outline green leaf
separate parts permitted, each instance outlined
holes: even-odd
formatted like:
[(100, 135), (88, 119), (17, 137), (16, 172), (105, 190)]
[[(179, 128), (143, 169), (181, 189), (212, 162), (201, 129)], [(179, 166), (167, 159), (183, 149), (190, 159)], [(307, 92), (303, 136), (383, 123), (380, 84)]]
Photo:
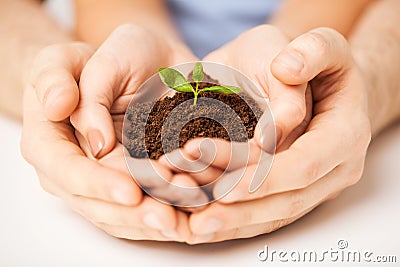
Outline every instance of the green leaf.
[(237, 94), (243, 91), (241, 88), (233, 86), (211, 86), (213, 87), (204, 88), (198, 91), (202, 92), (206, 91), (222, 93), (223, 94)]
[(158, 70), (161, 81), (170, 88), (171, 88), (179, 92), (194, 92), (194, 90), (190, 83), (188, 81), (181, 73), (174, 69), (170, 68), (161, 68)]
[(193, 76), (192, 74), (193, 79), (195, 82), (199, 82), (203, 81), (204, 77), (203, 68), (202, 64), (199, 62), (198, 61), (195, 65), (194, 69), (193, 70)]

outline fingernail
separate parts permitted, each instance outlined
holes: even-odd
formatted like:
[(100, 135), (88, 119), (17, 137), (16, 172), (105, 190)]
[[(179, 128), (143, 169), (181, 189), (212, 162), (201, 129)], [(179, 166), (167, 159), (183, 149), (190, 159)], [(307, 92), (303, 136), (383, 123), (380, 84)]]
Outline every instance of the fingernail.
[(220, 199), (221, 202), (226, 203), (233, 203), (243, 199), (244, 196), (241, 190), (237, 190), (233, 190), (224, 197)]
[(64, 89), (60, 87), (56, 87), (56, 88), (50, 90), (50, 91), (47, 95), (44, 100), (44, 103), (45, 109), (50, 109), (63, 99), (62, 96)]
[(96, 159), (99, 156), (104, 146), (105, 141), (100, 131), (96, 129), (92, 130), (90, 130), (87, 135), (87, 139), (93, 155)]
[(221, 220), (217, 218), (208, 218), (202, 225), (202, 230), (204, 230), (204, 233), (213, 233), (218, 231), (222, 228), (223, 224)]
[(193, 243), (198, 244), (207, 242), (211, 241), (214, 238), (215, 234), (213, 233), (209, 233), (211, 234), (199, 235), (194, 236), (193, 241)]
[(162, 235), (163, 235), (168, 238), (174, 240), (178, 240), (179, 236), (177, 232), (176, 231), (172, 229), (173, 230), (163, 230), (161, 231)]
[(143, 218), (143, 223), (147, 226), (153, 229), (162, 231), (163, 229), (164, 231), (164, 227), (158, 217), (155, 213), (147, 213)]
[(128, 206), (132, 205), (135, 203), (132, 201), (132, 197), (130, 191), (129, 193), (119, 189), (113, 189), (111, 192), (111, 196), (113, 200), (117, 203)]
[(277, 63), (281, 64), (282, 65), (286, 68), (292, 71), (296, 72), (300, 72), (304, 67), (304, 60), (302, 56), (300, 54), (293, 51), (285, 51), (277, 57)]

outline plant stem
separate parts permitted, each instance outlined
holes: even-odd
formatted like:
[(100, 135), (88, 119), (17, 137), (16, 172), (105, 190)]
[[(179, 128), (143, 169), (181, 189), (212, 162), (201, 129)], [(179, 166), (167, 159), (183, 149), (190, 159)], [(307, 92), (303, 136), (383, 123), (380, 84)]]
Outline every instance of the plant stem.
[(197, 96), (198, 96), (196, 92), (194, 95), (194, 99), (193, 106), (195, 107), (197, 103)]
[(193, 106), (196, 106), (197, 102), (198, 92), (198, 88), (199, 84), (200, 83), (196, 82), (196, 86), (194, 94), (194, 101)]

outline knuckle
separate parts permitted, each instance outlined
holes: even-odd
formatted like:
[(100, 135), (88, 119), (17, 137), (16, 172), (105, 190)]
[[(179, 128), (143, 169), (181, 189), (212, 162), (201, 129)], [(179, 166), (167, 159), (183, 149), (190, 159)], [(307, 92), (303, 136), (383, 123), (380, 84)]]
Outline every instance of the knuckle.
[(237, 239), (243, 236), (243, 229), (242, 231), (240, 227), (234, 227), (234, 228), (230, 230), (227, 234), (227, 237), (226, 237), (228, 240), (233, 239)]
[(340, 51), (347, 54), (350, 50), (348, 43), (346, 39), (342, 34), (335, 30), (331, 28), (325, 27), (321, 27), (311, 31), (307, 35), (309, 38), (309, 45), (321, 56), (327, 56), (334, 49), (330, 49), (334, 46), (337, 46), (337, 50), (336, 48), (335, 51)]
[(289, 199), (289, 204), (290, 204), (287, 210), (284, 218), (281, 219), (286, 219), (294, 217), (303, 212), (305, 204), (305, 202), (301, 195), (296, 192), (291, 192), (289, 195), (290, 201)]
[(328, 54), (329, 41), (326, 39), (324, 35), (317, 31), (312, 31), (311, 33), (310, 31), (307, 37), (308, 38), (307, 46), (308, 44), (311, 49), (312, 47), (312, 51), (322, 57), (326, 57)]
[(336, 39), (340, 39), (345, 40), (345, 38), (341, 33), (334, 29), (329, 27), (319, 27), (314, 30), (311, 32), (318, 33), (322, 36), (330, 36)]
[(137, 25), (129, 23), (124, 23), (126, 24), (122, 24), (116, 28), (114, 32), (126, 32), (138, 30), (144, 29), (143, 28)]
[(319, 172), (318, 171), (319, 167), (319, 163), (314, 161), (305, 161), (308, 162), (304, 165), (303, 170), (303, 176), (305, 183), (302, 185), (305, 187), (309, 186), (312, 183), (319, 178), (318, 176)]
[(21, 139), (20, 146), (20, 151), (22, 156), (27, 162), (32, 163), (30, 156), (31, 155), (30, 151), (31, 150), (27, 148), (28, 146), (29, 139), (26, 138), (24, 134), (23, 134)]
[(140, 26), (128, 23), (119, 26), (112, 32), (111, 36), (112, 38), (116, 37), (118, 38), (122, 37), (126, 37), (129, 41), (133, 38), (139, 40), (140, 37), (145, 37), (149, 36), (149, 31), (144, 28)]
[[(65, 163), (61, 168), (60, 173), (65, 174), (59, 180), (63, 188), (68, 191), (69, 194), (74, 195), (83, 195), (87, 196), (89, 190), (94, 191), (88, 183), (88, 178), (91, 174), (95, 173), (93, 166), (87, 166), (84, 168), (80, 168), (79, 173), (79, 177), (76, 177), (77, 173), (76, 168), (80, 167), (75, 159), (76, 158), (72, 156), (65, 159)], [(75, 167), (70, 168), (74, 165)]]
[(304, 100), (296, 98), (292, 98), (287, 100), (290, 105), (292, 115), (295, 121), (299, 124), (305, 120), (306, 116), (306, 106)]
[(337, 191), (339, 192), (335, 192), (329, 195), (328, 196), (325, 201), (330, 201), (337, 198), (342, 192), (343, 191)]
[(273, 37), (276, 43), (281, 43), (282, 45), (286, 45), (289, 41), (288, 37), (282, 33), (282, 31), (277, 27), (271, 25), (263, 24), (265, 25), (260, 25), (253, 28), (249, 30), (242, 34), (239, 38), (245, 40), (249, 41), (250, 40), (257, 42), (257, 43), (262, 42), (268, 42)]
[(348, 187), (353, 185), (357, 183), (361, 179), (364, 169), (364, 159), (360, 160), (362, 161), (357, 161), (355, 165), (353, 167), (349, 174), (349, 178), (350, 177), (345, 185), (345, 187)]
[(34, 59), (34, 63), (33, 65), (35, 70), (38, 70), (39, 72), (43, 69), (47, 67), (52, 63), (52, 59), (60, 57), (61, 55), (65, 55), (65, 54), (68, 49), (68, 45), (64, 44), (52, 44), (41, 49)]
[(265, 24), (257, 26), (249, 31), (249, 32), (265, 34), (268, 33), (268, 34), (272, 33), (281, 34), (281, 31), (275, 26), (267, 24)]
[[(353, 119), (353, 123), (348, 123), (347, 128), (344, 135), (345, 140), (343, 141), (349, 143), (353, 147), (353, 151), (357, 152), (357, 155), (365, 155), (368, 147), (371, 141), (372, 136), (370, 124), (368, 118), (361, 118), (358, 116)], [(348, 157), (352, 158), (354, 157), (354, 153), (350, 153)]]
[[(299, 162), (298, 171), (299, 175), (297, 180), (298, 184), (297, 189), (301, 189), (307, 187), (319, 178), (319, 165), (320, 163), (318, 161), (301, 158), (298, 158), (298, 160), (293, 162)], [(306, 153), (301, 153), (298, 155), (306, 155)]]
[(32, 148), (33, 142), (32, 144), (32, 139), (28, 137), (24, 131), (23, 131), (20, 143), (20, 152), (22, 156), (29, 164), (34, 165), (35, 161), (35, 157), (32, 152), (36, 150)]
[(264, 229), (264, 233), (269, 233), (277, 230), (289, 224), (292, 221), (289, 219), (281, 219), (279, 220), (275, 220), (270, 222), (266, 224)]
[(38, 175), (38, 177), (39, 183), (43, 190), (48, 193), (54, 195), (56, 195), (55, 191), (53, 189), (50, 185), (50, 183), (46, 180), (48, 179), (46, 179), (40, 175)]
[(92, 222), (94, 225), (109, 235), (114, 237), (121, 238), (122, 236), (120, 232), (118, 231), (116, 231), (115, 227), (111, 227), (111, 226), (105, 223), (101, 222)]
[(370, 124), (368, 119), (366, 117), (363, 122), (361, 126), (360, 124), (359, 131), (359, 138), (358, 136), (359, 145), (362, 147), (360, 148), (366, 149), (370, 143), (372, 138), (372, 133)]

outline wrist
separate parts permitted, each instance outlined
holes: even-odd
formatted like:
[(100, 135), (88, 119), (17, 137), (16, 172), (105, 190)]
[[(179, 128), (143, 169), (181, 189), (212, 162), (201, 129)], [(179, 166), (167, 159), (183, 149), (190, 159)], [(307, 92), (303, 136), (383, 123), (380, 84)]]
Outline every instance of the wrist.
[(366, 55), (370, 53), (355, 53), (354, 58), (357, 66), (361, 74), (362, 79), (364, 83), (364, 89), (367, 99), (367, 104), (368, 116), (371, 127), (372, 135), (375, 136), (385, 128), (399, 118), (400, 118), (400, 88), (392, 83), (394, 82), (384, 77), (386, 77), (380, 70), (376, 68), (379, 64), (374, 64), (374, 60)]

